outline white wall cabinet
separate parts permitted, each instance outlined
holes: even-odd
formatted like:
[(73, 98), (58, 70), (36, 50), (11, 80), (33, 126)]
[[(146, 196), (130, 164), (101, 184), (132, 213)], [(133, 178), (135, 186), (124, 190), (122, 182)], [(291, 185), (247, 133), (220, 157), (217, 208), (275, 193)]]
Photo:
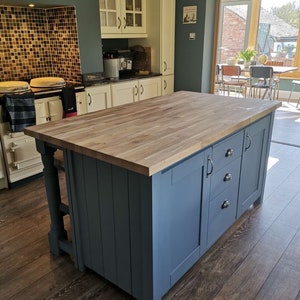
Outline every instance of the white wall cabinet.
[(36, 122), (37, 125), (51, 121), (59, 120), (63, 118), (63, 108), (61, 99), (57, 96), (52, 96), (54, 97), (43, 98), (45, 99), (39, 99), (35, 100)]
[(112, 106), (116, 106), (139, 101), (159, 96), (161, 95), (161, 76), (156, 76), (158, 77), (153, 77), (144, 79), (136, 80), (132, 80), (124, 82), (112, 84), (111, 86), (112, 98)]
[[(154, 72), (161, 73), (163, 76), (168, 75), (173, 75), (173, 77), (166, 77), (164, 82), (163, 80), (161, 85), (162, 89), (162, 94), (172, 93), (174, 90), (174, 69), (175, 29), (175, 14), (176, 0), (149, 0), (147, 3), (147, 31), (148, 39), (133, 39), (128, 41), (130, 46), (138, 44), (147, 47), (151, 47), (152, 52), (151, 59), (151, 71)], [(167, 89), (164, 83), (167, 83)]]
[(94, 86), (85, 88), (87, 97), (87, 112), (91, 112), (109, 108), (112, 106), (111, 99), (111, 94), (110, 85), (108, 84), (109, 85)]
[(139, 37), (143, 38), (147, 36), (146, 33), (146, 0), (99, 0), (100, 16), (101, 30), (102, 38), (118, 38), (135, 37)]

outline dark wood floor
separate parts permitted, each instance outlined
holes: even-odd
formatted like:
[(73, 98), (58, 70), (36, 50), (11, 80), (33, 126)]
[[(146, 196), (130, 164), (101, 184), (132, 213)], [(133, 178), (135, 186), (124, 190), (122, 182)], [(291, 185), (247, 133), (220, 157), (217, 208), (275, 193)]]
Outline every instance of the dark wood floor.
[[(300, 300), (300, 144), (293, 146), (282, 144), (276, 141), (271, 144), (270, 161), (263, 204), (250, 210), (232, 227), (224, 235), (165, 296), (163, 300), (180, 299), (220, 299), (224, 300), (257, 299)], [(47, 236), (49, 220), (43, 180), (39, 178), (21, 187), (0, 191), (0, 299), (92, 299), (119, 300), (132, 298), (97, 275), (90, 271), (82, 273), (75, 269), (69, 256), (55, 257), (49, 253)], [(276, 126), (275, 130), (283, 130), (282, 134), (284, 137), (284, 126)], [(285, 126), (292, 128), (290, 119)], [(66, 197), (64, 187), (61, 194)]]

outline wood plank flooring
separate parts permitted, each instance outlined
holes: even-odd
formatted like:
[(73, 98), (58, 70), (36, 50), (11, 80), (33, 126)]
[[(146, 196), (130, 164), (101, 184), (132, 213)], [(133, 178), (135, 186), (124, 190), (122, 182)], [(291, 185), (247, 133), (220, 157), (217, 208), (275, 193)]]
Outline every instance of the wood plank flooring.
[[(265, 191), (264, 203), (250, 210), (233, 226), (216, 243), (185, 275), (163, 298), (163, 300), (187, 299), (220, 300), (235, 299), (300, 300), (300, 147), (282, 144), (277, 141), (271, 144), (270, 158)], [(29, 183), (9, 190), (0, 190), (0, 299), (92, 299), (111, 300), (132, 299), (130, 296), (91, 271), (81, 272), (75, 269), (69, 256), (55, 257), (49, 253), (47, 235), (49, 227), (49, 219), (44, 187), (43, 178), (39, 178)], [(287, 130), (281, 126), (273, 126), (277, 130)], [(62, 195), (66, 200), (66, 189), (62, 188)]]

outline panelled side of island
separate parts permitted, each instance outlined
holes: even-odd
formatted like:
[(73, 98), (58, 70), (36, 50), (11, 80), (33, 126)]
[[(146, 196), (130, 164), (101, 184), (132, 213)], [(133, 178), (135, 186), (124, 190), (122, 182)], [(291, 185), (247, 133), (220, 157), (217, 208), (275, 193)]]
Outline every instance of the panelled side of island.
[[(160, 299), (189, 269), (232, 224), (254, 203), (259, 203), (262, 198), (274, 112), (208, 147), (151, 176), (147, 176), (64, 148), (65, 167), (69, 197), (72, 234), (72, 253), (75, 264), (81, 271), (88, 267), (138, 299)], [(51, 145), (38, 141), (44, 147), (54, 150)], [(64, 234), (58, 234), (56, 239), (61, 240), (65, 238)], [(50, 232), (50, 236), (55, 236), (56, 232)], [(49, 244), (54, 242), (52, 237)], [(46, 171), (46, 185), (48, 180)]]

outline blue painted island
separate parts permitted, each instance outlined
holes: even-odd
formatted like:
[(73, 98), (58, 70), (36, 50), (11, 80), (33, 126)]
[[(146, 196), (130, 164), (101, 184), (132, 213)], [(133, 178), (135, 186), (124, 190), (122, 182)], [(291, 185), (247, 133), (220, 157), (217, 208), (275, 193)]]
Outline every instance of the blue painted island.
[[(68, 253), (73, 257), (75, 266), (81, 270), (88, 268), (96, 272), (138, 299), (160, 299), (231, 225), (252, 205), (262, 202), (268, 154), (275, 110), (280, 106), (280, 102), (226, 97), (207, 94), (181, 91), (173, 94), (36, 126), (25, 128), (25, 133), (36, 138), (37, 149), (41, 153), (44, 166), (45, 183), (51, 221), (49, 236), (50, 251), (54, 254)], [(61, 203), (58, 171), (54, 164), (54, 155), (58, 148), (63, 151), (64, 163), (68, 194), (68, 208)], [(68, 238), (63, 219), (64, 213), (70, 213), (72, 239)]]

